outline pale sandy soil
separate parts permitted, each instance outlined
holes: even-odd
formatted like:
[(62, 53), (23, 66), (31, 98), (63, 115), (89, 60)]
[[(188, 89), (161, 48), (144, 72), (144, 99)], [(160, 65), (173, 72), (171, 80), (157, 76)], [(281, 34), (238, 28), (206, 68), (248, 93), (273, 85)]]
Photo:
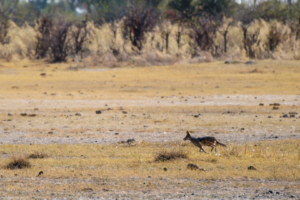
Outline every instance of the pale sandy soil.
[[(0, 131), (1, 144), (40, 144), (63, 143), (69, 144), (92, 143), (114, 143), (133, 138), (137, 141), (163, 142), (173, 140), (182, 140), (186, 130), (193, 130), (197, 136), (211, 135), (227, 143), (267, 140), (300, 138), (300, 127), (298, 114), (293, 118), (282, 118), (283, 113), (299, 112), (300, 95), (212, 95), (201, 97), (187, 97), (183, 99), (178, 97), (159, 97), (150, 100), (40, 100), (0, 99), (0, 115), (2, 119)], [(284, 110), (272, 111), (271, 103), (280, 103), (280, 107), (288, 107)], [(36, 114), (36, 117), (21, 117), (20, 113)], [(259, 111), (259, 103), (263, 103), (267, 111)], [(204, 109), (223, 107), (225, 108), (214, 111)], [(167, 113), (163, 113), (168, 106), (172, 110)], [(96, 109), (103, 112), (99, 115), (95, 114)], [(192, 117), (197, 114), (201, 114), (198, 118)], [(197, 105), (203, 109), (197, 110)], [(151, 112), (152, 106), (156, 111)], [(82, 116), (75, 116), (78, 112)], [(122, 111), (129, 112), (124, 115)], [(249, 124), (254, 120), (255, 124)], [(13, 116), (8, 116), (9, 112)]]
[[(46, 185), (55, 187), (61, 185), (62, 191), (54, 191), (41, 187), (36, 190), (23, 191), (18, 194), (14, 193), (14, 190), (6, 190), (0, 189), (0, 195), (6, 194), (1, 199), (42, 199), (48, 197), (45, 199), (300, 199), (299, 182), (287, 181), (255, 179), (244, 178), (240, 179), (218, 180), (204, 180), (167, 178), (154, 179), (150, 177), (144, 178), (110, 179), (93, 178), (87, 179), (46, 179), (40, 178), (22, 179), (17, 178), (9, 179), (2, 178), (0, 185), (16, 184), (21, 187), (27, 184), (38, 185)], [(68, 189), (74, 184), (90, 185), (84, 190), (69, 193)], [(131, 184), (140, 184), (139, 190), (129, 188)]]

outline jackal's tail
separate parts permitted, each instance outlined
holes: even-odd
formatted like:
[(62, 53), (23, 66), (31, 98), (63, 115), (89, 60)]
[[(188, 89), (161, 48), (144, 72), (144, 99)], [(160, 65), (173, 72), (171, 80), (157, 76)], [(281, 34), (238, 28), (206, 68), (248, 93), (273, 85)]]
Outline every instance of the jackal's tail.
[(225, 147), (227, 146), (217, 141), (217, 144), (221, 146)]

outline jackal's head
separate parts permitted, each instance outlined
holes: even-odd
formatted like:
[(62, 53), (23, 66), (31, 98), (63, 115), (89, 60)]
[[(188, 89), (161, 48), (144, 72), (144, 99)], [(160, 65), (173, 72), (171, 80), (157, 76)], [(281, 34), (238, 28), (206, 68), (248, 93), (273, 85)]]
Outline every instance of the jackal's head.
[(188, 132), (190, 131), (185, 132), (187, 133), (186, 137), (182, 140), (186, 141), (184, 140), (189, 140), (191, 137), (190, 133)]

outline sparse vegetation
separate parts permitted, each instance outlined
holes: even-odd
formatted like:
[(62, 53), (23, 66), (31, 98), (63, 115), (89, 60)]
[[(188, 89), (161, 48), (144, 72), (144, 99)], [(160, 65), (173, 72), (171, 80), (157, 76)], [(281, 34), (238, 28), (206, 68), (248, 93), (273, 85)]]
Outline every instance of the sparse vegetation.
[(175, 150), (165, 150), (159, 153), (158, 152), (156, 156), (155, 157), (155, 162), (160, 162), (171, 161), (179, 159), (184, 159), (188, 158), (188, 154), (182, 150), (177, 150), (173, 149)]
[(41, 159), (49, 157), (48, 156), (48, 155), (44, 153), (35, 152), (30, 154), (27, 156), (27, 159)]
[(7, 165), (6, 168), (9, 169), (17, 169), (30, 168), (31, 166), (30, 162), (25, 158), (21, 157), (17, 157), (13, 156), (14, 157), (11, 157), (10, 161)]

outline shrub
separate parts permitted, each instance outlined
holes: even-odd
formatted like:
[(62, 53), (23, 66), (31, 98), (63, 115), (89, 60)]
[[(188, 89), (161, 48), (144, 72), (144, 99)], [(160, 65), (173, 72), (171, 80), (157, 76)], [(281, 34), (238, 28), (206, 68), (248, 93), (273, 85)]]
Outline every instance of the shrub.
[(174, 160), (179, 159), (184, 159), (188, 158), (188, 154), (185, 152), (181, 150), (172, 150), (170, 151), (163, 151), (157, 154), (155, 158), (155, 162), (159, 162), (163, 161), (162, 162)]
[[(49, 15), (44, 17), (39, 18), (37, 22), (37, 37), (36, 54), (38, 58), (45, 58), (49, 53), (53, 63), (54, 62), (62, 62), (66, 61), (66, 57), (71, 50), (70, 38), (68, 38), (68, 34), (72, 24), (60, 18), (55, 23), (52, 16)], [(81, 46), (80, 45), (80, 40), (77, 40), (77, 45)]]
[(208, 51), (212, 52), (214, 49), (214, 39), (219, 25), (218, 20), (217, 18), (213, 18), (212, 16), (206, 16), (208, 17), (202, 16), (204, 17), (199, 17), (195, 18), (191, 24), (192, 31), (191, 36), (195, 41), (200, 50), (204, 51)]
[(141, 7), (133, 7), (129, 8), (126, 16), (123, 22), (124, 24), (123, 31), (122, 31), (124, 38), (129, 38), (133, 46), (137, 47), (140, 50), (142, 50), (143, 44), (143, 42), (145, 38), (145, 33), (153, 30), (153, 29), (157, 22), (158, 18), (160, 14), (158, 10), (153, 8), (149, 9), (139, 6)]
[(268, 33), (267, 38), (267, 46), (269, 51), (274, 52), (277, 46), (282, 42), (287, 39), (287, 32), (285, 32), (281, 29), (283, 28), (277, 28), (276, 24), (274, 25), (275, 24), (271, 25), (270, 30)]
[(74, 52), (75, 56), (76, 55), (80, 53), (82, 57), (83, 50), (83, 46), (86, 41), (87, 41), (87, 37), (89, 34), (91, 30), (87, 28), (87, 19), (83, 21), (81, 22), (83, 23), (75, 25), (76, 28), (71, 30), (72, 38), (72, 39), (74, 43), (74, 48), (73, 46)]
[(70, 39), (66, 36), (68, 36), (68, 33), (72, 25), (71, 23), (63, 20), (64, 19), (59, 19), (57, 23), (55, 23), (55, 25), (52, 30), (50, 44), (51, 54), (52, 62), (62, 62), (66, 61), (66, 58), (68, 54), (71, 50), (71, 48)]
[(47, 54), (50, 47), (51, 36), (51, 32), (53, 28), (53, 21), (51, 16), (43, 16), (45, 17), (40, 17), (37, 21), (37, 31), (36, 29), (37, 34), (36, 39), (37, 39), (36, 50), (36, 54), (38, 58), (44, 58), (48, 55)]
[(256, 58), (255, 57), (254, 45), (259, 46), (260, 42), (259, 38), (260, 30), (258, 27), (253, 33), (248, 33), (247, 29), (243, 29), (244, 33), (244, 48), (248, 57), (252, 58)]
[(9, 163), (6, 167), (8, 169), (17, 169), (30, 168), (31, 166), (31, 165), (27, 159), (21, 157), (17, 158), (18, 157), (12, 157), (10, 162)]
[(3, 21), (2, 23), (1, 21), (0, 28), (0, 42), (2, 45), (7, 44), (10, 42), (10, 37), (8, 35), (8, 30), (9, 28), (8, 21)]

